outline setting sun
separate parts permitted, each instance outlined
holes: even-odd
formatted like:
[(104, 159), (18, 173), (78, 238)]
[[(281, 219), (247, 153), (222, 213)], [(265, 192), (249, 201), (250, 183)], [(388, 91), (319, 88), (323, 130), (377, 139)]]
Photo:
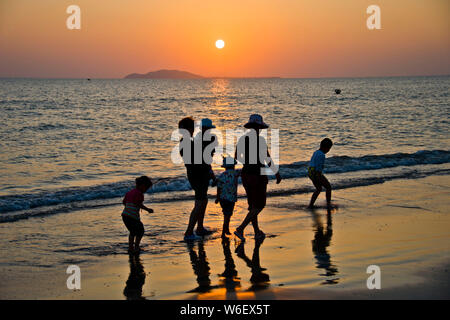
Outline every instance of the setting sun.
[(225, 42), (223, 40), (219, 39), (220, 40), (217, 40), (215, 44), (218, 49), (222, 49), (225, 45)]

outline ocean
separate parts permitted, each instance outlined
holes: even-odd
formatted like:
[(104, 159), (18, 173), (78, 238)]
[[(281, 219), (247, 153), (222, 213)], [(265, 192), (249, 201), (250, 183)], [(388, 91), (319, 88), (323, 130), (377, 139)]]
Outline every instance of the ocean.
[[(0, 298), (5, 299), (39, 298), (78, 299), (137, 299), (212, 298), (273, 299), (286, 287), (292, 298), (315, 297), (303, 294), (307, 289), (321, 297), (341, 297), (346, 288), (366, 295), (367, 266), (375, 264), (383, 269), (383, 297), (390, 297), (389, 289), (406, 286), (405, 295), (393, 293), (393, 297), (411, 297), (411, 284), (419, 284), (414, 292), (434, 292), (438, 298), (447, 296), (449, 249), (449, 176), (450, 172), (449, 95), (450, 77), (399, 77), (395, 78), (311, 79), (93, 80), (0, 79), (0, 108), (4, 123), (0, 128), (0, 283)], [(193, 200), (184, 165), (171, 162), (171, 153), (178, 143), (170, 138), (181, 117), (211, 118), (218, 130), (242, 129), (251, 113), (260, 113), (270, 126), (268, 136), (278, 129), (280, 172), (284, 179), (277, 185), (270, 176), (267, 205), (258, 218), (267, 237), (264, 243), (252, 241), (252, 227), (246, 229), (247, 244), (221, 239), (219, 231), (195, 244), (182, 242)], [(145, 174), (152, 178), (154, 185), (145, 196), (145, 204), (156, 212), (140, 214), (145, 230), (140, 259), (127, 256), (128, 233), (121, 219), (122, 197), (134, 184), (134, 178)], [(325, 196), (320, 194), (315, 212), (306, 209), (313, 187), (306, 175), (309, 159), (324, 137), (332, 138), (334, 144), (325, 161), (325, 173), (334, 188), (332, 200), (336, 207), (330, 215), (324, 206)], [(215, 232), (220, 230), (223, 220), (220, 207), (209, 200), (204, 223)], [(237, 227), (247, 212), (244, 189), (239, 185), (239, 197), (231, 221), (231, 230)], [(68, 290), (66, 269), (74, 264), (82, 269), (82, 290)], [(435, 283), (436, 290), (423, 291), (423, 283)], [(436, 282), (418, 279), (418, 274), (436, 277)], [(216, 163), (213, 167), (218, 174), (222, 169)], [(215, 196), (215, 188), (209, 188), (210, 197)], [(446, 270), (432, 275), (429, 270)]]
[[(251, 113), (260, 113), (272, 129), (279, 129), (279, 153), (280, 171), (286, 182), (269, 191), (274, 195), (312, 191), (305, 176), (309, 158), (324, 137), (330, 137), (335, 144), (327, 157), (325, 173), (333, 174), (333, 187), (344, 188), (379, 183), (390, 179), (422, 177), (430, 175), (446, 175), (450, 173), (449, 96), (450, 76), (437, 77), (350, 78), (332, 79), (236, 79), (164, 80), (40, 79), (0, 79), (0, 108), (4, 125), (0, 127), (0, 222), (9, 222), (37, 215), (49, 215), (89, 207), (105, 206), (120, 203), (120, 198), (132, 187), (136, 176), (149, 175), (155, 183), (149, 194), (151, 202), (189, 200), (192, 196), (183, 165), (172, 163), (170, 155), (177, 142), (170, 139), (181, 117), (192, 116), (197, 120), (208, 116), (222, 133), (227, 129), (241, 129)], [(338, 87), (343, 92), (338, 95), (333, 91)]]

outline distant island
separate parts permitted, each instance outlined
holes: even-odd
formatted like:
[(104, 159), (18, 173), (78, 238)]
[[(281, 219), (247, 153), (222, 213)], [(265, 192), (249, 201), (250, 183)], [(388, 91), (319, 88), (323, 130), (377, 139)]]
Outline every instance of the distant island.
[(217, 78), (226, 79), (278, 79), (281, 77), (204, 77), (199, 75), (184, 71), (174, 70), (168, 70), (165, 69), (161, 70), (146, 73), (146, 74), (133, 73), (128, 75), (123, 78), (126, 79), (213, 79)]
[(204, 77), (189, 72), (176, 70), (157, 70), (159, 71), (150, 72), (143, 74), (133, 73), (126, 76), (125, 75), (125, 79), (204, 79)]

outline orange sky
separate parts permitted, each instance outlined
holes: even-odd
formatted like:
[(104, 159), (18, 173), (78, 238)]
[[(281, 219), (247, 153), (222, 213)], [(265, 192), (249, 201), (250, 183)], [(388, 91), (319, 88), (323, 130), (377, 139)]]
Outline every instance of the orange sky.
[[(236, 76), (331, 77), (450, 74), (449, 0), (252, 0), (55, 0), (0, 0), (0, 77), (118, 78), (134, 72), (142, 73), (162, 69), (179, 69), (207, 76)], [(366, 26), (366, 7), (375, 3), (381, 7), (381, 30), (368, 30)], [(76, 3), (81, 9), (81, 30), (67, 30), (66, 25), (66, 7)], [(222, 38), (227, 45), (221, 50), (215, 49), (214, 42)]]

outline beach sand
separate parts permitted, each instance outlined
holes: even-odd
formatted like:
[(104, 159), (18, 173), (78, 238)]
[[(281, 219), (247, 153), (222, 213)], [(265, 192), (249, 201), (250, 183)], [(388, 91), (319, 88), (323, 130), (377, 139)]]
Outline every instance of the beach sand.
[[(262, 243), (254, 243), (251, 225), (246, 231), (247, 240), (243, 245), (233, 237), (226, 243), (219, 238), (222, 219), (219, 206), (209, 202), (205, 224), (219, 231), (202, 241), (189, 245), (182, 242), (183, 228), (163, 226), (165, 214), (186, 223), (193, 202), (183, 201), (151, 204), (157, 216), (143, 215), (142, 219), (146, 227), (142, 253), (137, 260), (126, 254), (127, 234), (120, 219), (121, 205), (76, 211), (15, 222), (14, 231), (6, 223), (0, 224), (1, 240), (0, 299), (239, 299), (450, 299), (450, 293), (450, 205), (450, 179), (446, 176), (432, 176), (413, 180), (395, 180), (380, 184), (333, 191), (333, 199), (338, 207), (329, 215), (323, 206), (325, 194), (319, 195), (319, 208), (313, 211), (306, 210), (310, 194), (270, 197), (267, 206), (260, 216), (260, 226), (268, 235)], [(81, 268), (81, 290), (73, 291), (66, 288), (66, 268), (73, 263)], [(366, 281), (369, 276), (366, 272), (368, 265), (378, 265), (381, 270), (381, 289), (367, 290)], [(239, 198), (231, 224), (232, 231), (246, 214), (246, 200)], [(71, 246), (71, 239), (79, 241), (77, 246)], [(20, 230), (22, 237), (18, 239), (16, 230)]]

